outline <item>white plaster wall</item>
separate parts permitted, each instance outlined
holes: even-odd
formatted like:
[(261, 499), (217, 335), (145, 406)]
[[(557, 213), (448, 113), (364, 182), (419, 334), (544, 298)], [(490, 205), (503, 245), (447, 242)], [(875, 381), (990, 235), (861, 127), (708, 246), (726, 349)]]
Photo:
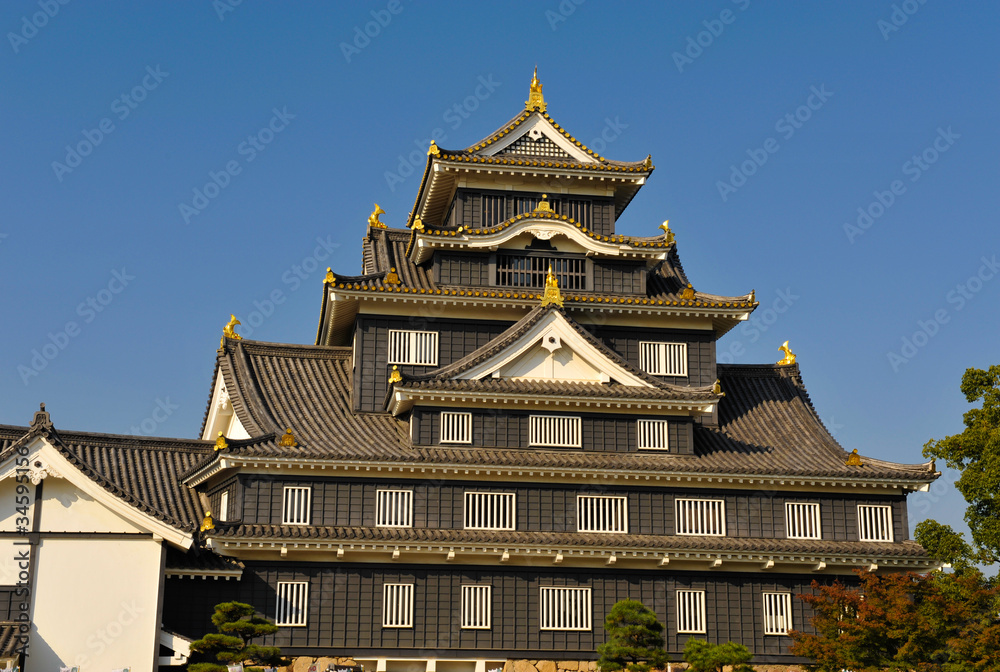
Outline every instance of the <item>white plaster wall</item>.
[(139, 527), (95, 500), (68, 481), (61, 479), (50, 477), (45, 479), (43, 486), (40, 531), (45, 532), (96, 532), (147, 533), (145, 529)]
[(0, 530), (7, 532), (12, 532), (16, 530), (16, 518), (20, 516), (16, 511), (17, 504), (16, 497), (28, 496), (29, 505), (27, 515), (29, 520), (28, 527), (32, 518), (35, 486), (29, 482), (25, 484), (28, 490), (27, 495), (18, 495), (16, 490), (17, 484), (11, 476), (0, 481)]

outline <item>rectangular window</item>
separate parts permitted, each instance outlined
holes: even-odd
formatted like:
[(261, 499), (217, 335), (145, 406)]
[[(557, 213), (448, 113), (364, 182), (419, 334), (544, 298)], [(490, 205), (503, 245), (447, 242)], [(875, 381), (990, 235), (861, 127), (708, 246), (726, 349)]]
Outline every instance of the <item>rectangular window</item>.
[(501, 254), (497, 256), (496, 269), (496, 286), (539, 288), (544, 287), (549, 268), (551, 268), (561, 291), (586, 289), (587, 266), (585, 258), (530, 256), (507, 254)]
[(491, 227), (499, 224), (507, 219), (506, 212), (506, 205), (507, 201), (506, 196), (488, 195), (482, 195), (482, 227)]
[(515, 493), (465, 492), (465, 529), (510, 530), (515, 529)]
[(639, 419), (637, 423), (638, 449), (645, 449), (669, 450), (668, 439), (668, 421), (664, 420)]
[(818, 503), (786, 503), (786, 532), (788, 538), (797, 539), (821, 539), (820, 518), (820, 509)]
[(228, 490), (221, 492), (220, 498), (220, 502), (218, 515), (218, 519), (220, 522), (224, 522), (228, 520), (229, 501), (229, 491)]
[(676, 499), (676, 535), (725, 536), (726, 532), (724, 500)]
[(277, 603), (275, 619), (275, 624), (281, 626), (306, 626), (306, 621), (308, 594), (308, 582), (277, 582)]
[(427, 365), (436, 366), (438, 362), (438, 332), (402, 330), (389, 330), (388, 357), (388, 364)]
[(567, 200), (559, 210), (560, 214), (564, 214), (580, 223), (584, 229), (591, 229), (591, 219), (590, 214), (592, 209), (592, 205), (590, 201), (580, 200)]
[(763, 592), (764, 623), (764, 635), (786, 635), (792, 627), (791, 616), (791, 593)]
[(472, 414), (467, 412), (440, 412), (440, 443), (453, 443), (470, 444), (472, 441)]
[(408, 628), (413, 627), (413, 584), (393, 584), (384, 584), (383, 615), (383, 628)]
[(378, 489), (377, 494), (377, 504), (376, 527), (412, 527), (412, 512), (413, 494), (411, 490), (400, 490)]
[(893, 542), (891, 507), (887, 505), (858, 505), (859, 541), (878, 541)]
[(706, 633), (705, 596), (705, 591), (687, 590), (676, 590), (677, 619), (677, 633)]
[(656, 375), (687, 377), (687, 343), (639, 342), (639, 350), (640, 368), (648, 373)]
[(310, 524), (310, 517), (311, 487), (300, 487), (284, 486), (283, 503), (283, 516), (282, 523), (293, 525), (306, 525)]
[(577, 500), (577, 516), (578, 532), (611, 532), (628, 533), (627, 510), (628, 506), (627, 497), (578, 495)]
[(491, 625), (491, 585), (462, 585), (461, 590), (461, 629), (489, 629)]
[(540, 630), (591, 630), (591, 588), (540, 587)]
[(569, 447), (581, 447), (581, 417), (553, 416), (542, 416), (532, 415), (529, 419), (529, 446)]

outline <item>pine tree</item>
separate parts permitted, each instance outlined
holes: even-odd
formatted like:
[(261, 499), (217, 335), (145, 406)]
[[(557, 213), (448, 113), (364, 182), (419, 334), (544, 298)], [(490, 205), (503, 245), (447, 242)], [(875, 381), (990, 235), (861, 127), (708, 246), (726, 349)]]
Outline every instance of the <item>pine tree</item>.
[(609, 640), (598, 647), (597, 651), (600, 656), (598, 666), (604, 672), (614, 672), (618, 670), (626, 669), (630, 672), (647, 672), (653, 667), (662, 667), (667, 659), (663, 649), (664, 641), (662, 634), (664, 628), (652, 611), (636, 600), (623, 600), (616, 603), (606, 617), (604, 625), (609, 634)]
[(281, 656), (280, 648), (250, 644), (252, 639), (275, 633), (279, 629), (269, 619), (256, 616), (256, 609), (251, 605), (238, 602), (227, 602), (216, 605), (211, 619), (219, 633), (210, 633), (191, 643), (191, 650), (199, 653), (213, 655), (221, 663), (203, 662), (191, 664), (187, 667), (188, 672), (228, 672), (226, 664), (251, 663), (262, 666), (286, 666), (290, 664), (289, 660)]
[(752, 654), (744, 645), (732, 642), (714, 645), (702, 640), (692, 638), (687, 641), (684, 651), (684, 659), (690, 666), (687, 672), (722, 672), (727, 667), (731, 667), (732, 672), (754, 672), (754, 668), (748, 664), (752, 658)]

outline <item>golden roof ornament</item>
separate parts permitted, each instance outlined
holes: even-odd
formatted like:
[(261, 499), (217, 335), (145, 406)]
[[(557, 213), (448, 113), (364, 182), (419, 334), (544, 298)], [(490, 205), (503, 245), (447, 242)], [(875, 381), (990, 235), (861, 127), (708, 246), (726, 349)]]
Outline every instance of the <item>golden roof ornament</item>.
[(525, 109), (529, 111), (534, 110), (541, 112), (546, 112), (547, 106), (542, 93), (542, 85), (537, 77), (537, 65), (534, 70), (533, 77), (531, 81), (529, 93), (529, 98), (525, 103)]
[(237, 325), (241, 325), (241, 322), (235, 318), (235, 315), (231, 314), (231, 320), (224, 326), (222, 338), (220, 340), (220, 348), (224, 347), (226, 338), (237, 340), (242, 340), (241, 336), (235, 332), (234, 327)]
[(421, 218), (418, 216), (414, 218), (413, 223), (411, 228), (417, 231), (424, 231), (424, 225)]
[(695, 292), (692, 286), (689, 282), (682, 292), (681, 297), (684, 300), (693, 300), (695, 297)]
[(336, 278), (333, 272), (331, 267), (328, 267), (326, 273), (324, 280), (324, 284), (333, 284), (336, 282)]
[(228, 448), (228, 444), (221, 430), (218, 434), (216, 441), (214, 445), (214, 451), (224, 450)]
[(722, 391), (720, 379), (717, 379), (713, 385), (712, 391), (714, 395), (715, 394), (723, 397), (727, 394), (723, 391)]
[(651, 154), (648, 154), (646, 158), (643, 163), (643, 165), (644, 169), (648, 170), (652, 169), (653, 166), (651, 158)]
[(369, 227), (380, 228), (387, 228), (385, 224), (379, 220), (379, 216), (386, 213), (376, 202), (373, 212), (369, 216), (367, 222)]
[(427, 154), (430, 156), (435, 156), (440, 157), (440, 150), (435, 141), (432, 138)]
[(557, 280), (552, 270), (551, 264), (549, 265), (548, 272), (546, 277), (544, 293), (541, 302), (541, 306), (545, 306), (553, 304), (563, 308), (563, 300), (559, 289)]
[(533, 214), (552, 215), (556, 214), (547, 200), (547, 194), (543, 194), (541, 200), (535, 208), (532, 213)]
[(789, 349), (789, 341), (785, 341), (779, 348), (784, 354), (783, 358), (776, 363), (779, 365), (791, 365), (796, 363), (796, 355)]
[(846, 462), (845, 461), (846, 466), (864, 466), (860, 456), (857, 449), (853, 449), (852, 453), (848, 455)]
[(215, 529), (214, 521), (210, 512), (206, 511), (202, 522), (199, 528), (201, 532), (210, 531)]
[(286, 447), (294, 447), (299, 446), (292, 432), (291, 428), (287, 428), (285, 432), (279, 440), (279, 446)]
[(658, 227), (664, 231), (664, 239), (667, 244), (674, 243), (675, 241), (674, 233), (670, 231), (669, 224), (669, 220), (664, 220), (664, 222)]
[(388, 285), (399, 285), (400, 281), (395, 267), (391, 267), (389, 272), (385, 276), (383, 282)]
[(402, 381), (402, 375), (399, 370), (397, 365), (393, 365), (393, 366), (388, 379), (389, 384), (397, 383)]
[(752, 289), (751, 294), (750, 292), (749, 303), (751, 303), (752, 304), (756, 302), (755, 293), (755, 289)]

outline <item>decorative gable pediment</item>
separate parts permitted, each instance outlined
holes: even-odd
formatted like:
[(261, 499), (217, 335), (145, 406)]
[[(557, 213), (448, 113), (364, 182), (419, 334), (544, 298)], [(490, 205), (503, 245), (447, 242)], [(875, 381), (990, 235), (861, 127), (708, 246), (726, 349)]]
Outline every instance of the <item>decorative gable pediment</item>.
[(599, 163), (594, 157), (575, 144), (556, 128), (550, 120), (538, 112), (534, 112), (528, 119), (519, 125), (504, 137), (475, 152), (479, 156), (493, 156), (512, 154), (574, 161), (580, 163)]

